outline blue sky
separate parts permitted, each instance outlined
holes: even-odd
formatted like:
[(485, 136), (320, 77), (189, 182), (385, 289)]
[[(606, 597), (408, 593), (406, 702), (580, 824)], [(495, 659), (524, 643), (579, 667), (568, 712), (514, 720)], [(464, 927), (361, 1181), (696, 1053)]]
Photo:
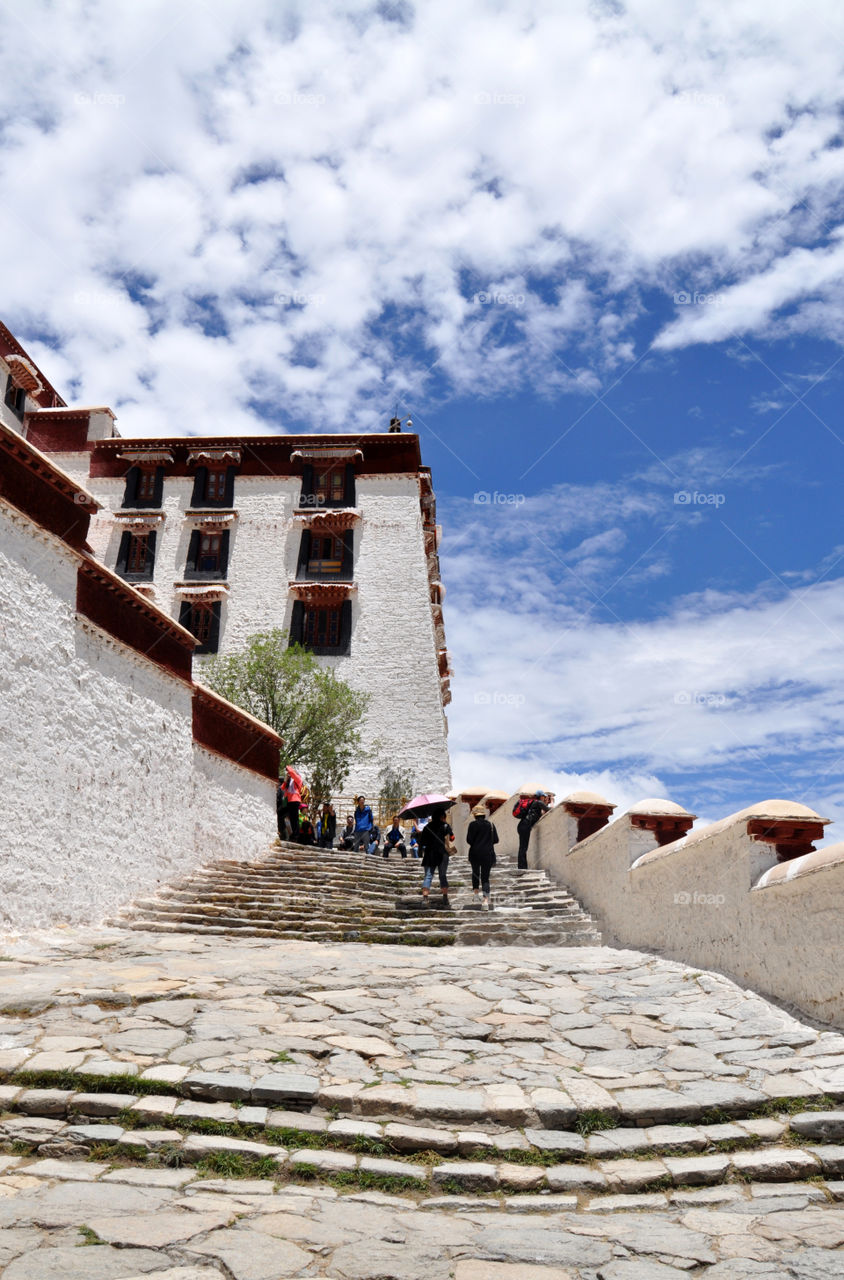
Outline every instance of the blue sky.
[(833, 816), (842, 813), (844, 550), (840, 513), (844, 312), (841, 96), (844, 11), (832, 0), (809, 7), (759, 0), (714, 5), (692, 0), (463, 0), (462, 5), (200, 0), (33, 3), (5, 17), (10, 42), (0, 86), (4, 317), (69, 400), (113, 406), (124, 435), (384, 428), (395, 406), (412, 415), (439, 494), (447, 632), (455, 670), (450, 738), (456, 783), (513, 787), (529, 776), (563, 791), (589, 785), (623, 806), (645, 795), (665, 795), (712, 819), (766, 796), (795, 797)]

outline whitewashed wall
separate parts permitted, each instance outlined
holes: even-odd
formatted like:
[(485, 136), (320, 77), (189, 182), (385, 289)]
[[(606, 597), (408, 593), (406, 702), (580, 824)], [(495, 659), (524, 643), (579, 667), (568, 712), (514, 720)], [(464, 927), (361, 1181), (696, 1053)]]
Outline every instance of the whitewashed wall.
[(192, 688), (75, 615), (78, 556), (13, 509), (0, 504), (0, 769), (0, 928), (30, 928), (60, 921), (94, 922), (133, 897), (203, 861), (209, 821), (215, 820), (226, 833), (229, 853), (250, 857), (264, 849), (274, 833), (273, 784), (241, 769), (239, 784), (229, 763), (200, 750), (197, 768), (192, 733)]
[[(413, 475), (361, 477), (356, 479), (356, 504), (362, 517), (354, 529), (354, 574), (357, 590), (354, 599), (350, 655), (319, 658), (353, 686), (372, 695), (362, 733), (367, 753), (356, 765), (344, 790), (377, 794), (379, 770), (386, 764), (410, 772), (421, 790), (449, 790), (451, 782), (446, 723), (442, 707), (417, 480)], [(239, 516), (231, 527), (227, 580), (231, 590), (221, 609), (220, 653), (242, 648), (251, 633), (276, 627), (289, 631), (292, 605), (287, 585), (295, 576), (303, 524), (293, 518), (302, 484), (299, 477), (235, 477), (235, 507)], [(194, 487), (192, 478), (165, 479), (163, 528), (158, 529), (153, 587), (155, 603), (178, 620), (180, 601), (173, 584), (183, 578), (192, 525), (185, 518)], [(111, 569), (116, 563), (122, 530), (110, 514), (121, 506), (125, 482), (118, 478), (95, 478), (85, 483), (104, 508), (92, 521), (89, 541), (95, 554)], [(80, 481), (84, 474), (73, 455), (61, 455), (63, 465)], [(195, 674), (201, 680), (203, 657), (194, 662)]]
[[(532, 834), (529, 865), (546, 869), (554, 879), (565, 884), (595, 918), (606, 945), (646, 949), (672, 959), (723, 973), (814, 1018), (844, 1027), (844, 978), (840, 963), (844, 893), (844, 846), (822, 849), (778, 867), (775, 850), (747, 835), (748, 810), (659, 848), (652, 833), (632, 826), (628, 812), (572, 848), (577, 825), (559, 805), (541, 820)], [(789, 809), (787, 801), (760, 804), (757, 811), (773, 819)], [(789, 807), (798, 822), (813, 812), (796, 804)]]

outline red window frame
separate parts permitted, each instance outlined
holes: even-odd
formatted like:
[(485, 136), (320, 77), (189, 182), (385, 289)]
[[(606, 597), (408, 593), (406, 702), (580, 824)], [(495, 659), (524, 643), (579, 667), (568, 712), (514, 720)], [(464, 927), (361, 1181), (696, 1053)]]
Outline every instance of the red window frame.
[(330, 649), (337, 649), (340, 645), (341, 621), (341, 606), (326, 607), (305, 605), (302, 632), (304, 645), (309, 648)]
[(155, 497), (156, 481), (156, 470), (147, 468), (141, 468), (139, 472), (136, 493), (136, 500), (149, 501)]
[(209, 467), (207, 471), (205, 489), (205, 500), (211, 502), (221, 502), (225, 499), (227, 476), (226, 468)]
[(214, 617), (213, 605), (203, 602), (197, 602), (192, 605), (189, 624), (188, 628), (200, 644), (207, 644), (210, 640)]
[(196, 568), (201, 572), (219, 572), (221, 566), (223, 533), (200, 531), (199, 545)]
[(149, 533), (130, 534), (129, 547), (126, 562), (126, 573), (143, 573), (146, 568), (149, 550)]
[(345, 493), (345, 466), (331, 466), (322, 471), (315, 474), (314, 481), (314, 491), (318, 501), (327, 502), (339, 502), (343, 500)]
[(340, 574), (342, 570), (344, 550), (343, 536), (333, 533), (313, 532), (311, 536), (311, 546), (308, 562), (308, 573), (327, 573)]

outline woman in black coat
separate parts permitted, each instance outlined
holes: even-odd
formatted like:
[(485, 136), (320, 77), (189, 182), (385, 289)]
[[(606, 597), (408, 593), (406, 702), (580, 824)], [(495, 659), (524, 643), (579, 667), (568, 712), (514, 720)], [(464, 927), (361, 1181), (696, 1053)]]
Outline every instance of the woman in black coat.
[(475, 903), (477, 899), (479, 887), (483, 890), (481, 906), (483, 910), (490, 910), (490, 872), (496, 861), (494, 846), (500, 840), (495, 826), (489, 819), (485, 807), (479, 803), (472, 811), (473, 819), (466, 832), (466, 838), (469, 850), (468, 856), (472, 872), (472, 884)]
[(454, 840), (452, 828), (445, 819), (445, 814), (434, 815), (419, 834), (419, 843), (422, 850), (422, 863), (425, 870), (422, 891), (423, 899), (427, 903), (435, 869), (438, 874), (444, 905), (448, 905), (448, 885), (447, 872), (450, 855), (454, 847)]

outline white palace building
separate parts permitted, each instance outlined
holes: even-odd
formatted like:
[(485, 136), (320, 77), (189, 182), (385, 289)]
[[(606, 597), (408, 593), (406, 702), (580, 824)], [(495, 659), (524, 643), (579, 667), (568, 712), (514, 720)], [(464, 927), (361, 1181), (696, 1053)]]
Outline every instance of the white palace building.
[(201, 678), (202, 655), (236, 651), (252, 633), (278, 627), (317, 655), (351, 685), (372, 695), (363, 732), (367, 752), (348, 781), (347, 788), (377, 795), (379, 774), (386, 765), (409, 771), (422, 790), (450, 789), (445, 710), (450, 698), (438, 554), (440, 532), (429, 468), (422, 466), (418, 436), (402, 430), (396, 420), (381, 434), (268, 435), (249, 437), (170, 436), (154, 439), (121, 439), (111, 409), (68, 407), (10, 332), (0, 324), (1, 419), (97, 501), (88, 532), (88, 546), (96, 559), (196, 637), (194, 672)]

